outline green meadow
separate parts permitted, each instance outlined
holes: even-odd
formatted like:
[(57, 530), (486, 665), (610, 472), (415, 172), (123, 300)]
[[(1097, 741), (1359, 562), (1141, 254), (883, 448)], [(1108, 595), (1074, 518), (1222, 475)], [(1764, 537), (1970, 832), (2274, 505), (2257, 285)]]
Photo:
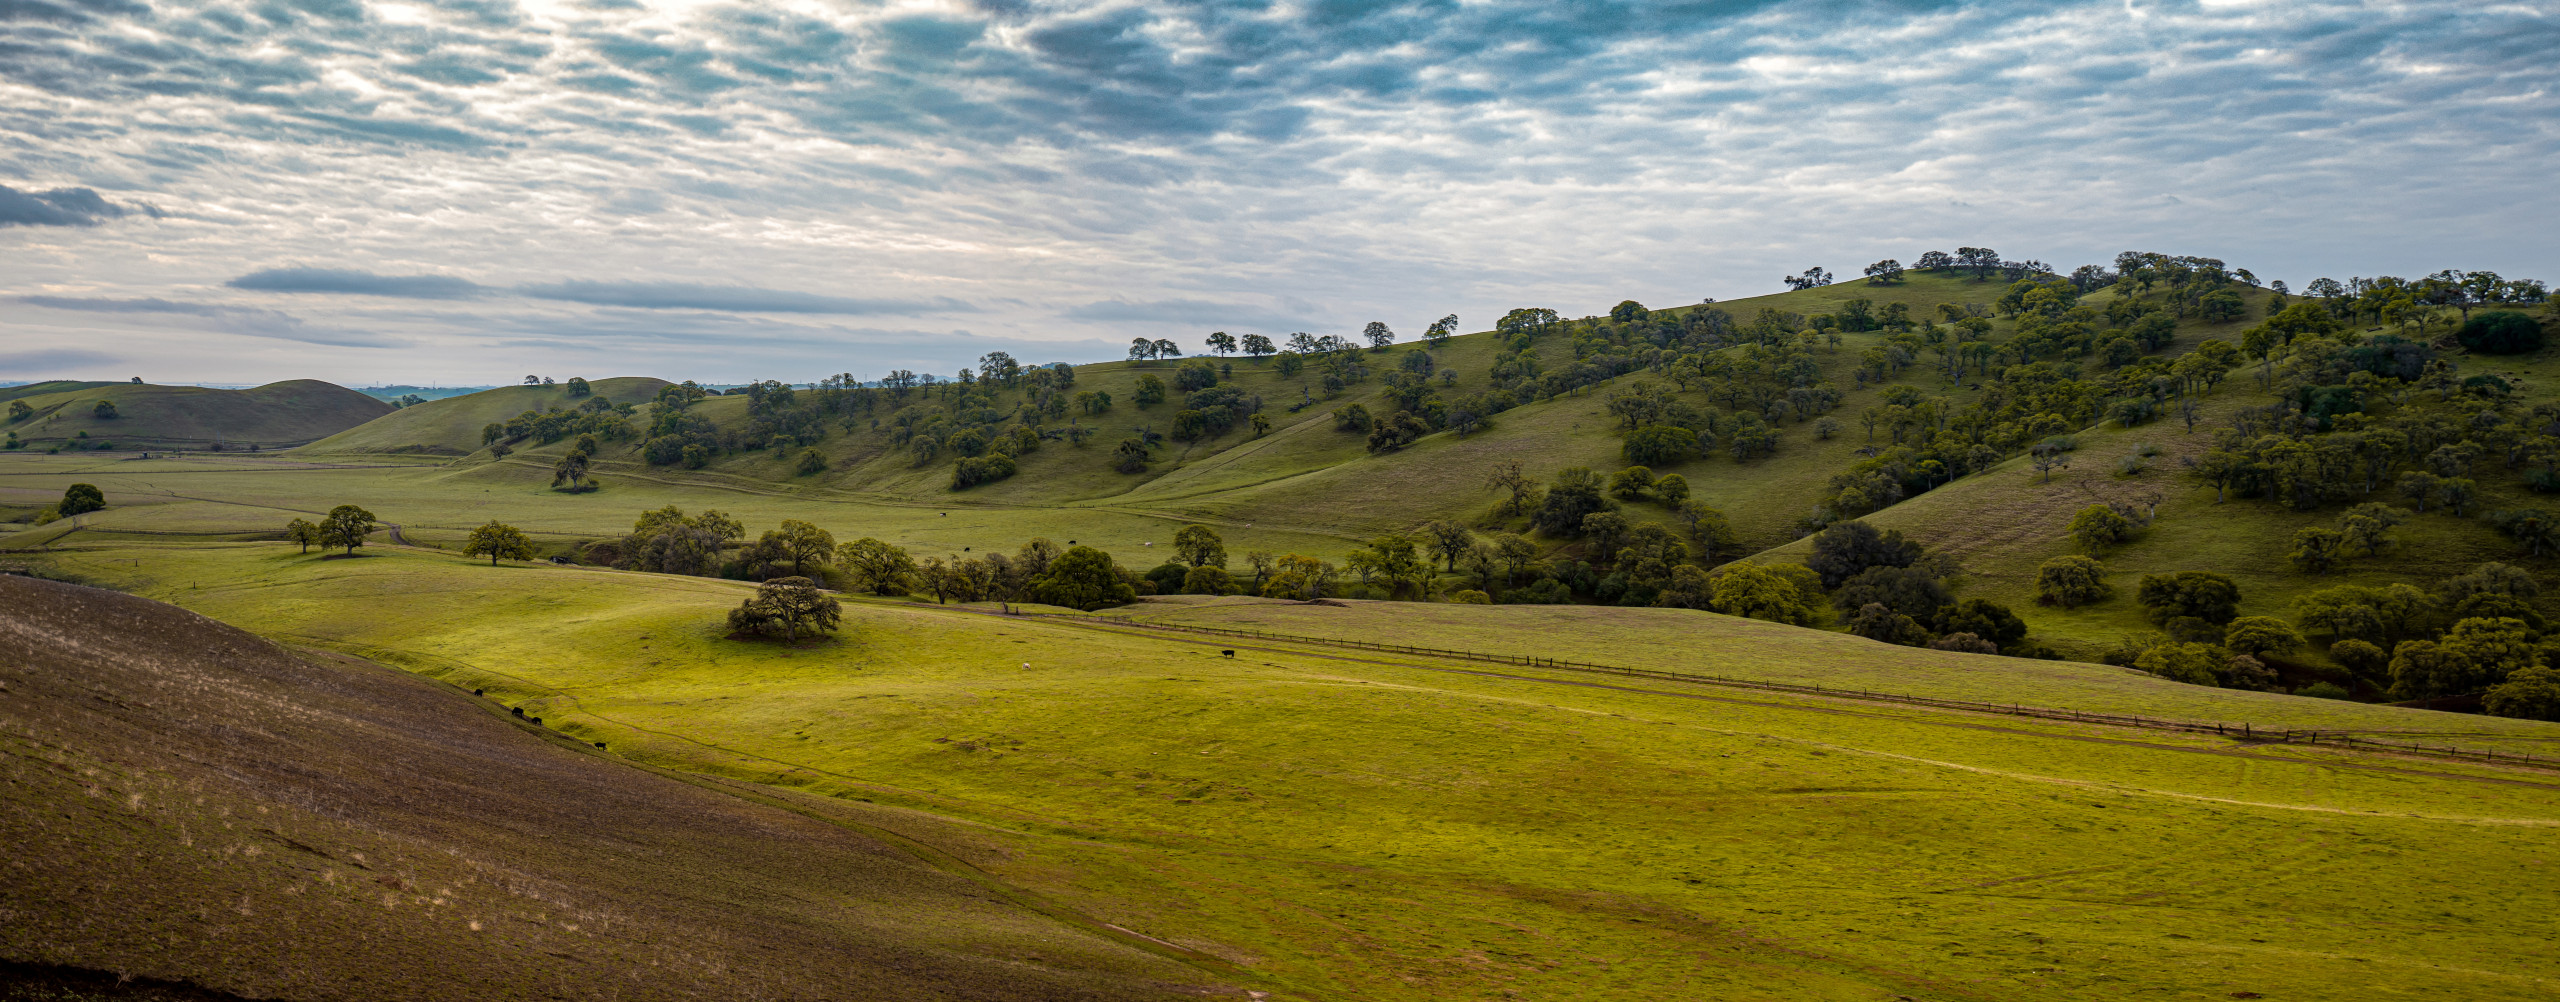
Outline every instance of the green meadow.
[(918, 840), (965, 827), (972, 864), (1099, 921), (1232, 961), (1278, 998), (1840, 999), (2549, 997), (2560, 974), (2551, 849), (2560, 782), (2546, 773), (1644, 681), (1387, 657), (1319, 645), (1236, 643), (1128, 627), (1153, 619), (1484, 648), (1528, 644), (1591, 660), (1967, 693), (2007, 686), (2044, 700), (2236, 720), (2298, 712), (2340, 726), (2527, 744), (2560, 735), (2560, 727), (2188, 687), (2097, 667), (1939, 654), (1695, 612), (1352, 603), (1337, 608), (1242, 600), (1148, 602), (1113, 616), (1009, 617), (909, 600), (848, 600), (842, 634), (798, 647), (723, 639), (722, 615), (748, 587), (718, 580), (482, 562), (379, 542), (354, 559), (302, 555), (283, 543), (155, 539), (100, 526), (13, 559), (173, 603), (287, 642), (352, 653), (476, 689), (621, 757), (861, 803)]

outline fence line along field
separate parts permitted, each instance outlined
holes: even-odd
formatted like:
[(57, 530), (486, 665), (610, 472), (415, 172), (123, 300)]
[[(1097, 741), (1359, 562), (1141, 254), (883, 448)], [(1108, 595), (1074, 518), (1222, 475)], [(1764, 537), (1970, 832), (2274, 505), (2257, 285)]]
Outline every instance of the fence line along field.
[[(350, 651), (451, 683), (636, 762), (900, 811), (899, 832), (931, 843), (954, 822), (1002, 850), (968, 857), (991, 875), (1095, 921), (1234, 963), (1284, 998), (1916, 998), (2350, 997), (2435, 991), (2467, 998), (2544, 998), (2553, 982), (2554, 889), (2542, 872), (2560, 815), (2560, 780), (2548, 773), (1650, 681), (1620, 686), (1586, 676), (1495, 678), (1316, 645), (1222, 643), (1217, 638), (1132, 635), (1061, 620), (847, 596), (841, 633), (799, 646), (727, 639), (722, 617), (752, 586), (709, 579), (471, 561), (449, 553), (375, 545), (346, 560), (274, 543), (80, 542), (76, 535), (42, 565), (322, 649)], [(1562, 608), (1517, 628), (1556, 649), (1645, 651), (1646, 663), (1714, 669), (1743, 650), (1773, 674), (1910, 689), (1936, 678), (1979, 685), (2014, 664), (2053, 697), (2230, 701), (2192, 715), (2245, 719), (2262, 707), (2329, 702), (2200, 688), (2098, 668), (1928, 652), (1695, 612), (1662, 637), (1598, 613), (1577, 632)], [(1226, 601), (1138, 604), (1134, 616), (1266, 625), (1317, 636), (1312, 619), (1446, 610), (1401, 630), (1422, 641), (1490, 628), (1508, 608)], [(2367, 706), (2367, 728), (2484, 730), (2480, 719)], [(2510, 720), (2520, 744), (2551, 726)]]

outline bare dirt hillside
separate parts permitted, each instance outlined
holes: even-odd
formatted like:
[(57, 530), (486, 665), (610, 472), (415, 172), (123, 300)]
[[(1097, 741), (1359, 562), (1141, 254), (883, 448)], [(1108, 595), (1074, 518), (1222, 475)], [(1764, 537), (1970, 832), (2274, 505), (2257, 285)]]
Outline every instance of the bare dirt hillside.
[(511, 716), (488, 700), (363, 662), (289, 652), (255, 636), (158, 602), (78, 586), (0, 575), (0, 846), (0, 994), (87, 971), (133, 976), (138, 994), (84, 987), (76, 997), (243, 997), (268, 999), (1147, 999), (1232, 994), (1183, 961), (1148, 952), (967, 872), (966, 867), (863, 827), (847, 806), (777, 795), (761, 799), (642, 769)]

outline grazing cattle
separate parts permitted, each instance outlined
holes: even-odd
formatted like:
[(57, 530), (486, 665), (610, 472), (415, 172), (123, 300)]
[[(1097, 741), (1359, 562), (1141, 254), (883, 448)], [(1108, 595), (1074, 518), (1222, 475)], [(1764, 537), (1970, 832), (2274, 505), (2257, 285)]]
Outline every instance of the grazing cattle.
[(518, 717), (521, 718), (525, 716), (524, 712), (521, 707), (511, 708), (513, 714)]
[(600, 750), (605, 749), (608, 745), (604, 742), (595, 742), (594, 747)]
[(474, 689), (473, 692), (475, 696), (481, 696), (485, 695), (485, 690), (481, 689)]
[(1236, 652), (1230, 649), (1231, 650), (1223, 650), (1222, 653), (1225, 657), (1232, 658), (1235, 656)]

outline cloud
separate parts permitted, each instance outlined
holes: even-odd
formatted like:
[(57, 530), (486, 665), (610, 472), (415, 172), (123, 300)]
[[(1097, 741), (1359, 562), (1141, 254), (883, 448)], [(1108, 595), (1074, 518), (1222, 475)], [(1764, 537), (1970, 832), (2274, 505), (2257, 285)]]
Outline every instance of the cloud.
[(174, 302), (154, 297), (122, 299), (27, 295), (13, 297), (13, 301), (33, 306), (67, 311), (117, 313), (150, 313), (201, 316), (216, 316), (227, 308), (208, 304)]
[(225, 282), (228, 287), (254, 291), (362, 295), (426, 299), (468, 299), (491, 291), (471, 281), (455, 277), (436, 275), (381, 275), (359, 270), (295, 267), (260, 270)]
[(198, 318), (192, 326), (203, 330), (334, 347), (394, 348), (411, 345), (410, 339), (360, 331), (311, 325), (292, 315), (276, 311), (219, 304), (181, 302), (157, 298), (68, 297), (45, 295), (12, 296), (9, 301), (43, 309), (72, 312)]
[(1276, 310), (1265, 307), (1189, 299), (1175, 299), (1139, 302), (1114, 299), (1093, 302), (1065, 310), (1060, 314), (1067, 319), (1119, 323), (1179, 324), (1200, 327), (1229, 327), (1290, 330), (1324, 326), (1319, 311), (1309, 304), (1291, 304), (1292, 309)]
[(22, 378), (28, 375), (62, 375), (69, 371), (119, 363), (124, 360), (119, 356), (83, 349), (45, 349), (33, 351), (0, 354), (0, 373), (12, 373)]
[(42, 191), (24, 191), (0, 184), (0, 227), (20, 225), (35, 226), (93, 226), (107, 220), (138, 212), (157, 217), (161, 213), (146, 206), (127, 207), (111, 203), (89, 188), (60, 188)]
[(636, 282), (567, 281), (556, 283), (518, 287), (517, 292), (533, 298), (637, 309), (682, 309), (739, 312), (860, 315), (965, 312), (971, 307), (949, 297), (918, 300), (863, 299), (741, 286), (724, 286), (666, 282)]
[[(1527, 304), (1586, 314), (1628, 297), (1652, 303), (1777, 291), (1775, 275), (1976, 244), (2069, 266), (2135, 247), (2205, 253), (2290, 281), (2460, 267), (2560, 278), (2559, 189), (2544, 177), (2560, 152), (2560, 19), (2536, 4), (2010, 2), (1901, 0), (1866, 3), (1430, 0), (1298, 4), (977, 0), (935, 5), (572, 2), (523, 13), (509, 0), (368, 8), (356, 0), (141, 5), (133, 0), (0, 0), (0, 86), (29, 98), (0, 104), (1, 225), (47, 225), (64, 254), (2, 256), (0, 296), (82, 287), (123, 302), (122, 322), (187, 328), (286, 321), (182, 300), (220, 262), (303, 262), (234, 279), (236, 293), (297, 293), (305, 329), (392, 330), (420, 345), (410, 362), (464, 380), (482, 345), (527, 352), (580, 350), (780, 377), (802, 343), (846, 343), (842, 368), (963, 350), (948, 330), (849, 334), (829, 318), (968, 312), (974, 336), (1068, 345), (1224, 330), (1340, 332), (1374, 316), (1409, 331), (1449, 311), (1481, 319)], [(169, 226), (96, 225), (148, 207), (22, 180), (60, 178), (189, 210)], [(639, 330), (727, 332), (735, 351), (690, 355)], [(636, 330), (623, 340), (521, 332), (536, 321)], [(442, 300), (434, 316), (388, 300)]]

